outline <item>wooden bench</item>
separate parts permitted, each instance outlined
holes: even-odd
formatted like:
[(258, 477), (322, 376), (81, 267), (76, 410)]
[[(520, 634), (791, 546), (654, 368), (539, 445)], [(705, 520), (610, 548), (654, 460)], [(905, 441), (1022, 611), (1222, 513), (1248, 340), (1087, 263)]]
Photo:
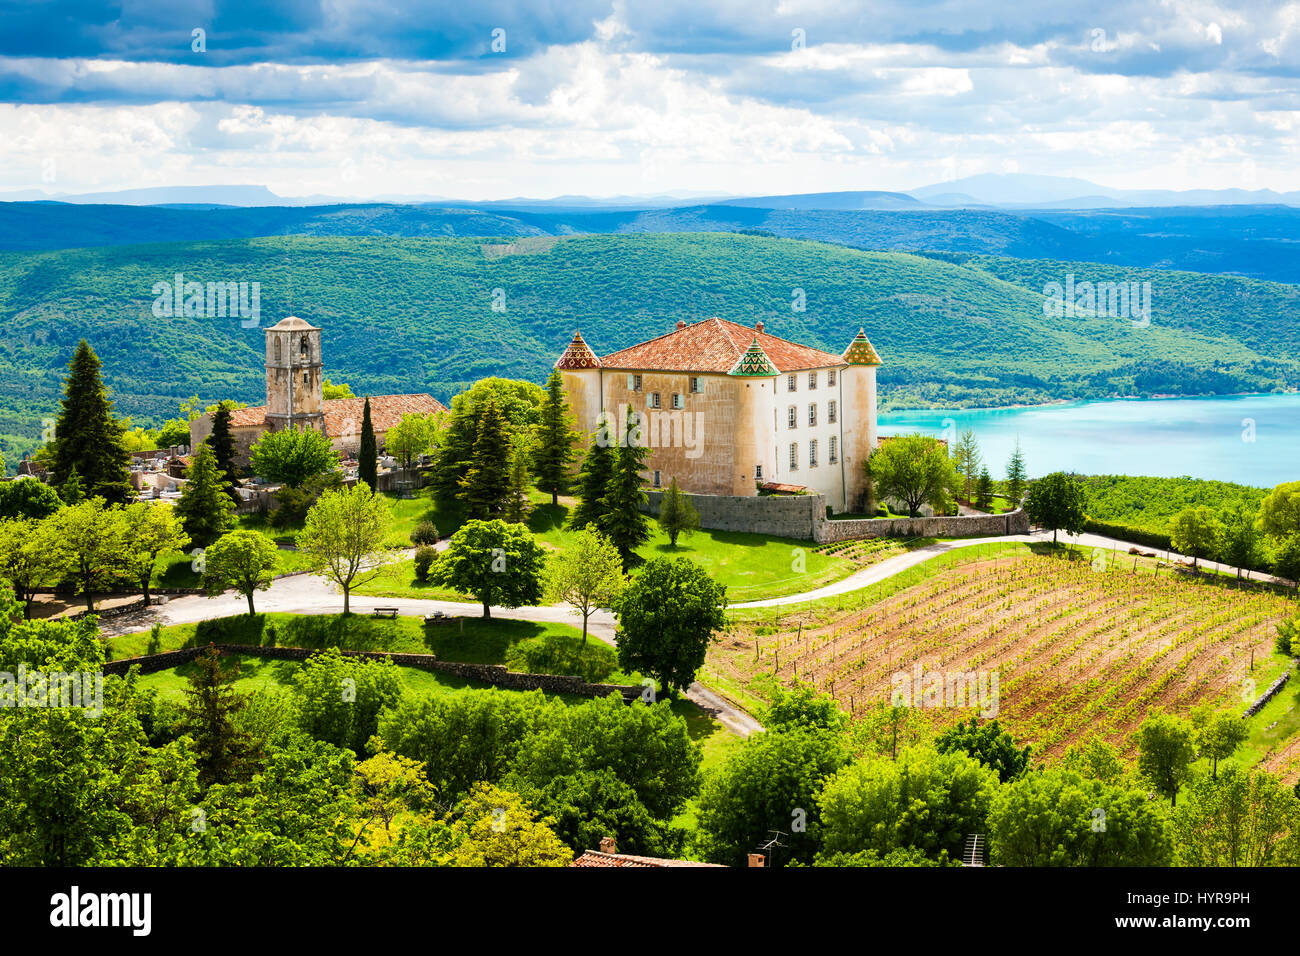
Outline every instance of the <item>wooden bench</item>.
[(376, 617), (385, 617), (394, 618), (397, 616), (399, 608), (394, 607), (375, 607), (372, 614)]

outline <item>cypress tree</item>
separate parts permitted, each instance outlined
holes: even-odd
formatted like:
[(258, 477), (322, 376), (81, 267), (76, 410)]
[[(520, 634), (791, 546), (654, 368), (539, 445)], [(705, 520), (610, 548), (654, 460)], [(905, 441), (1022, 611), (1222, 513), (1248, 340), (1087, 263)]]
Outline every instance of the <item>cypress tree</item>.
[(358, 477), (360, 481), (364, 481), (373, 491), (377, 491), (377, 443), (373, 427), (369, 397), (367, 396), (364, 403), (358, 459)]
[(465, 476), (460, 483), (461, 491), (460, 498), (467, 504), (471, 517), (486, 518), (500, 511), (507, 494), (509, 483), (509, 437), (505, 422), (493, 398), (488, 398), (477, 418), (477, 432), (473, 447), (473, 459)]
[(231, 427), (231, 408), (228, 402), (219, 403), (213, 415), (212, 429), (206, 441), (213, 453), (217, 469), (222, 473), (223, 487), (232, 500), (239, 502), (238, 493), (234, 490), (235, 464), (235, 445)]
[(599, 527), (599, 521), (605, 510), (601, 500), (604, 496), (609, 479), (613, 472), (615, 451), (602, 438), (603, 431), (598, 431), (581, 465), (578, 477), (578, 502), (568, 518), (571, 528), (578, 529), (592, 525)]
[(175, 508), (186, 533), (196, 547), (205, 548), (224, 534), (233, 524), (234, 503), (227, 494), (211, 448), (205, 443), (200, 445), (187, 473), (188, 481)]
[(548, 380), (546, 399), (540, 410), (541, 418), (538, 434), (538, 447), (535, 465), (539, 488), (552, 493), (552, 505), (557, 505), (559, 493), (568, 489), (569, 468), (574, 456), (573, 444), (576, 434), (570, 426), (571, 421), (567, 401), (564, 394), (562, 377), (559, 370), (554, 370)]
[(691, 533), (699, 527), (699, 514), (683, 493), (674, 476), (662, 496), (658, 520), (659, 525), (669, 537), (671, 547), (675, 548), (679, 535)]
[(112, 415), (112, 404), (101, 378), (101, 363), (86, 340), (82, 338), (70, 363), (53, 444), (52, 482), (57, 487), (63, 487), (75, 468), (87, 497), (102, 496), (109, 503), (123, 503), (134, 496), (129, 480), (129, 455), (125, 448), (122, 425)]
[(1015, 449), (1009, 461), (1007, 469), (1006, 489), (1013, 505), (1017, 507), (1021, 505), (1028, 482), (1027, 471), (1023, 454), (1021, 450), (1019, 439), (1017, 438)]
[(650, 538), (649, 520), (641, 509), (649, 500), (643, 488), (642, 472), (650, 452), (641, 439), (638, 413), (630, 409), (621, 445), (614, 460), (614, 469), (606, 485), (605, 495), (600, 500), (604, 512), (598, 521), (599, 528), (610, 540), (619, 551), (625, 569), (630, 568), (635, 556), (636, 549)]

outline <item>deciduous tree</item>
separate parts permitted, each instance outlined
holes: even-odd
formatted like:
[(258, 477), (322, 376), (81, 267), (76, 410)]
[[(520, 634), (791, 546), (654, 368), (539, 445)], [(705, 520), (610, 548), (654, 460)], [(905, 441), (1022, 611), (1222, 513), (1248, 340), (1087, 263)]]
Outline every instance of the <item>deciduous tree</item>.
[(566, 602), (579, 610), (583, 618), (583, 644), (586, 644), (589, 617), (597, 608), (616, 608), (627, 584), (618, 552), (606, 538), (590, 528), (584, 528), (577, 532), (568, 546), (553, 559), (548, 582), (548, 592), (553, 600)]
[(696, 564), (684, 558), (675, 560), (653, 559), (647, 562), (632, 579), (619, 604), (619, 625), (616, 639), (620, 666), (626, 671), (639, 670), (656, 678), (668, 693), (688, 687), (703, 664), (707, 648), (725, 624), (726, 589)]
[(307, 513), (304, 528), (296, 537), (299, 549), (306, 557), (310, 568), (329, 577), (342, 590), (344, 601), (343, 614), (350, 614), (350, 590), (380, 575), (386, 565), (397, 559), (397, 551), (385, 543), (392, 524), (392, 510), (387, 500), (377, 495), (363, 482), (352, 486), (325, 492)]
[(537, 604), (542, 600), (546, 554), (530, 533), (520, 526), (497, 519), (492, 521), (470, 520), (451, 536), (447, 550), (431, 569), (431, 578), (451, 588), (476, 597), (483, 605), (483, 618), (490, 618), (490, 606), (516, 607)]
[(1059, 471), (1038, 479), (1031, 484), (1025, 504), (1030, 519), (1039, 526), (1053, 531), (1053, 544), (1057, 543), (1059, 530), (1072, 534), (1081, 534), (1087, 521), (1086, 506), (1086, 495), (1081, 484), (1072, 476)]
[(255, 531), (235, 530), (224, 535), (206, 549), (204, 557), (203, 586), (209, 597), (216, 597), (230, 588), (246, 597), (249, 616), (255, 614), (254, 591), (270, 589), (279, 562), (278, 549), (268, 537)]
[(959, 482), (952, 461), (937, 439), (919, 434), (893, 437), (869, 455), (864, 466), (878, 498), (895, 498), (903, 503), (911, 517), (918, 517), (922, 504), (930, 504), (938, 513), (945, 507), (948, 495), (955, 493)]
[(311, 479), (337, 468), (339, 459), (328, 437), (311, 428), (291, 428), (266, 433), (252, 446), (250, 458), (253, 471), (267, 481), (287, 485), (292, 488), (298, 488)]

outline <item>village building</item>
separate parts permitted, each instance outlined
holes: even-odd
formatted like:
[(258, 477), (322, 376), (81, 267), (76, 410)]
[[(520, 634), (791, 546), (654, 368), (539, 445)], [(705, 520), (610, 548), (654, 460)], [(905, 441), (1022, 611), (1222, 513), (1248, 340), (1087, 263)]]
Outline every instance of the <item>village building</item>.
[[(251, 447), (264, 433), (292, 428), (310, 428), (330, 437), (333, 448), (346, 458), (355, 456), (359, 450), (365, 398), (323, 399), (323, 360), (320, 329), (293, 315), (266, 329), (266, 405), (233, 410), (231, 424), (238, 464), (247, 465)], [(386, 433), (405, 415), (446, 412), (445, 406), (429, 394), (416, 394), (370, 396), (371, 417), (378, 447), (382, 450)], [(197, 447), (212, 431), (212, 415), (206, 414), (190, 423), (191, 447)]]
[(680, 320), (672, 332), (628, 348), (598, 357), (578, 332), (556, 364), (584, 441), (594, 433), (618, 443), (629, 409), (638, 415), (639, 427), (632, 439), (650, 447), (647, 479), (651, 487), (664, 487), (674, 478), (686, 493), (750, 497), (765, 492), (820, 492), (835, 512), (865, 509), (869, 495), (863, 462), (878, 443), (876, 369), (882, 362), (861, 328), (840, 356), (768, 334), (760, 321), (753, 328), (715, 317), (691, 324)]

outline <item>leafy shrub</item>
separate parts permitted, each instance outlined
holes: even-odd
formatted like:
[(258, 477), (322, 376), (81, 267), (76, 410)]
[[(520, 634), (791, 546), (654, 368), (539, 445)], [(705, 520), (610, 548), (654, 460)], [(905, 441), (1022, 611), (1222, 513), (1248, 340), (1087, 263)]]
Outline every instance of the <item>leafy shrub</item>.
[(431, 567), (438, 557), (437, 551), (431, 545), (420, 545), (416, 550), (414, 557), (414, 569), (416, 579), (422, 583), (428, 583)]
[(610, 647), (589, 640), (584, 647), (578, 639), (548, 636), (527, 639), (514, 645), (507, 651), (506, 664), (512, 670), (525, 672), (576, 676), (590, 683), (604, 682), (616, 668), (616, 655)]
[(410, 534), (410, 539), (413, 545), (420, 546), (437, 544), (440, 540), (436, 525), (429, 521), (421, 521)]

